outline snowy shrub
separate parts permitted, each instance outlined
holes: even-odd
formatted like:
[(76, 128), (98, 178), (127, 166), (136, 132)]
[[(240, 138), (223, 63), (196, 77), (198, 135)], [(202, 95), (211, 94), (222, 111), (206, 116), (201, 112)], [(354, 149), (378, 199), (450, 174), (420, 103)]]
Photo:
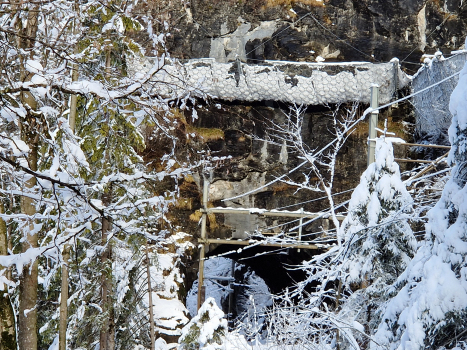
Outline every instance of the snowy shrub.
[(374, 348), (409, 350), (447, 348), (464, 348), (467, 337), (466, 319), (467, 315), (467, 188), (466, 184), (467, 176), (467, 64), (460, 73), (459, 82), (451, 96), (450, 109), (453, 117), (449, 135), (452, 146), (448, 160), (454, 164), (451, 177), (444, 189), (440, 200), (428, 214), (428, 222), (426, 226), (426, 241), (419, 248), (416, 255), (398, 280), (400, 290), (386, 306), (382, 322), (375, 337)]
[(182, 349), (187, 350), (196, 350), (203, 349), (210, 350), (225, 349), (224, 342), (227, 331), (227, 322), (224, 318), (224, 313), (220, 310), (215, 301), (214, 298), (208, 298), (198, 311), (198, 315), (193, 318), (182, 330), (182, 335), (179, 340)]

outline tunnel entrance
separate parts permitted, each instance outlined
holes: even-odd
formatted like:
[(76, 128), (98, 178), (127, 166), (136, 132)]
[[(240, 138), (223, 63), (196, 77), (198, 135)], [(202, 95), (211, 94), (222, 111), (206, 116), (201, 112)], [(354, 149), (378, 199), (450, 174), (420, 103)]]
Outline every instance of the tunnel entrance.
[(263, 279), (273, 294), (277, 294), (281, 292), (286, 288), (291, 287), (297, 282), (306, 279), (306, 274), (303, 270), (296, 268), (305, 260), (309, 260), (312, 255), (317, 254), (321, 251), (301, 250), (299, 253), (297, 249), (289, 248), (284, 248), (255, 246), (247, 247), (227, 245), (220, 245), (212, 250), (207, 254), (207, 258), (219, 256), (228, 258), (251, 269), (258, 276)]
[[(281, 293), (287, 288), (292, 288), (296, 283), (304, 280), (307, 276), (306, 272), (298, 266), (309, 259), (314, 255), (322, 253), (322, 250), (308, 250), (302, 249), (254, 246), (239, 246), (223, 244), (212, 249), (207, 253), (204, 268), (204, 288), (205, 298), (213, 297), (218, 305), (225, 313), (231, 329), (236, 328), (240, 324), (250, 324), (254, 323), (260, 328), (267, 322), (268, 314), (273, 303), (273, 296)], [(187, 308), (192, 316), (196, 315), (196, 310), (199, 279), (194, 283), (187, 296)]]
[[(295, 211), (279, 210), (270, 210), (258, 208), (208, 207), (210, 184), (205, 173), (203, 179), (203, 207), (201, 211), (201, 232), (199, 240), (199, 262), (198, 281), (194, 283), (187, 296), (187, 305), (191, 315), (195, 315), (207, 297), (215, 297), (216, 301), (226, 312), (229, 320), (253, 314), (256, 320), (258, 313), (256, 303), (260, 303), (262, 309), (272, 305), (272, 295), (281, 293), (284, 289), (292, 287), (306, 278), (306, 272), (298, 267), (305, 260), (309, 260), (312, 256), (323, 252), (333, 239), (329, 234), (329, 213), (316, 213), (304, 211), (303, 208)], [(234, 226), (250, 223), (230, 239), (208, 238), (207, 221), (209, 215), (227, 215), (246, 218), (235, 221)], [(287, 223), (262, 226), (249, 222), (252, 217), (291, 219)], [(316, 241), (308, 235), (304, 236), (303, 227), (319, 219), (325, 220), (320, 231), (313, 234)], [(334, 220), (343, 220), (345, 216), (335, 213)], [(223, 260), (227, 256), (231, 264)], [(218, 259), (218, 265), (214, 265), (214, 259)], [(269, 230), (278, 228), (280, 232)], [(287, 225), (294, 226), (288, 229)], [(256, 293), (259, 287), (260, 292)]]

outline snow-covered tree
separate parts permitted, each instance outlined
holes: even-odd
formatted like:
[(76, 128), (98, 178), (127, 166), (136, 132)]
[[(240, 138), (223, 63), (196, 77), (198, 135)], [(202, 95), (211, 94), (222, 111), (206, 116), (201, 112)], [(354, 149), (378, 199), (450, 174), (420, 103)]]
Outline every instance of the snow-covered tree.
[(342, 277), (345, 287), (355, 291), (346, 301), (342, 307), (341, 316), (345, 318), (350, 317), (364, 326), (369, 336), (378, 323), (377, 310), (384, 301), (387, 290), (403, 271), (414, 255), (416, 248), (416, 241), (408, 221), (408, 216), (411, 212), (412, 206), (412, 199), (400, 177), (399, 167), (394, 161), (393, 149), (390, 141), (383, 137), (376, 140), (376, 156), (375, 160), (362, 175), (360, 183), (353, 192), (349, 204), (348, 214), (342, 225), (345, 236), (345, 243), (340, 257), (341, 261)]
[[(338, 164), (341, 151), (358, 122), (363, 119), (365, 114), (357, 118), (357, 111), (358, 103), (353, 103), (350, 107), (337, 105), (329, 114), (329, 142), (321, 148), (316, 148), (303, 139), (306, 117), (306, 109), (302, 106), (292, 106), (288, 112), (284, 112), (284, 120), (277, 122), (267, 121), (269, 135), (268, 142), (272, 142), (283, 147), (281, 152), (293, 154), (303, 162), (292, 171), (294, 172), (299, 169), (304, 177), (302, 182), (291, 179), (290, 173), (282, 175), (275, 180), (296, 187), (297, 191), (302, 190), (323, 193), (328, 203), (329, 218), (335, 229), (338, 244), (341, 245), (343, 239), (340, 228), (341, 224), (338, 218), (338, 208), (335, 202), (334, 191)], [(311, 219), (304, 223), (306, 225), (316, 219)]]
[(224, 317), (224, 313), (217, 305), (214, 298), (208, 298), (198, 311), (198, 315), (193, 318), (182, 330), (182, 334), (179, 341), (181, 345), (181, 349), (190, 350), (198, 350), (203, 349), (210, 350), (225, 349), (225, 338), (228, 332), (227, 321)]
[(345, 245), (343, 258), (343, 270), (347, 272), (346, 282), (350, 284), (383, 285), (390, 285), (399, 276), (415, 253), (416, 242), (407, 219), (412, 207), (412, 199), (400, 177), (399, 167), (394, 161), (392, 144), (384, 138), (379, 138), (376, 142), (376, 159), (362, 175), (360, 183), (355, 189), (349, 203), (348, 214), (342, 225), (345, 235)]
[(419, 248), (416, 254), (396, 283), (396, 294), (387, 304), (372, 347), (376, 348), (409, 350), (448, 348), (466, 348), (467, 335), (467, 218), (467, 64), (460, 73), (459, 82), (452, 94), (450, 102), (450, 110), (453, 116), (449, 136), (452, 147), (448, 159), (453, 165), (451, 177), (445, 186), (440, 200), (428, 214), (425, 240)]
[[(59, 290), (60, 267), (68, 266), (69, 279), (70, 299), (61, 304), (69, 306), (68, 321), (73, 321), (74, 328), (62, 332), (74, 347), (94, 348), (98, 343), (101, 350), (128, 348), (127, 333), (135, 334), (116, 327), (118, 322), (127, 318), (128, 314), (142, 311), (116, 305), (131, 295), (133, 286), (116, 273), (120, 268), (131, 274), (141, 260), (137, 248), (149, 240), (156, 245), (168, 232), (158, 229), (158, 223), (167, 222), (165, 214), (177, 194), (175, 180), (172, 189), (156, 190), (156, 184), (167, 178), (175, 179), (186, 171), (184, 164), (177, 163), (171, 151), (160, 161), (159, 173), (147, 166), (140, 154), (146, 144), (142, 132), (144, 128), (156, 128), (172, 141), (168, 148), (175, 146), (175, 121), (167, 117), (178, 99), (188, 98), (189, 94), (159, 96), (158, 82), (150, 80), (170, 59), (164, 49), (164, 33), (154, 33), (152, 24), (157, 20), (150, 12), (143, 16), (134, 14), (139, 1), (106, 0), (102, 1), (55, 0), (42, 2), (30, 1), (0, 3), (0, 171), (2, 179), (1, 199), (6, 209), (2, 216), (7, 226), (7, 238), (1, 240), (0, 273), (0, 287), (7, 286), (17, 318), (19, 348), (30, 350), (47, 346), (54, 340), (58, 330), (57, 299), (67, 295)], [(131, 62), (145, 54), (157, 57), (148, 73), (132, 74), (128, 68)], [(134, 40), (137, 35), (145, 41), (144, 48)]]

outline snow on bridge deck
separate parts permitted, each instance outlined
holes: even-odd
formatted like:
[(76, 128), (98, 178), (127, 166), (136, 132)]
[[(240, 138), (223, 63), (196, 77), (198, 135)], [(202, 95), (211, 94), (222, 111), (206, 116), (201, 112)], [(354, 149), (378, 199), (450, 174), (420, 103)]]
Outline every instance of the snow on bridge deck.
[[(397, 59), (387, 63), (352, 62), (342, 63), (320, 63), (273, 61), (265, 61), (259, 64), (248, 64), (238, 61), (227, 63), (220, 63), (212, 59), (192, 59), (183, 63), (165, 64), (163, 68), (153, 76), (153, 80), (165, 82), (165, 91), (159, 91), (168, 96), (183, 96), (189, 89), (196, 95), (201, 96), (205, 94), (224, 100), (257, 101), (276, 101), (308, 105), (319, 105), (357, 101), (366, 103), (370, 103), (370, 89), (373, 84), (377, 84), (380, 88), (380, 103), (384, 104), (390, 101), (394, 96), (396, 91), (409, 83), (410, 79), (400, 69)], [(137, 72), (146, 73), (155, 64), (149, 60), (132, 68)]]

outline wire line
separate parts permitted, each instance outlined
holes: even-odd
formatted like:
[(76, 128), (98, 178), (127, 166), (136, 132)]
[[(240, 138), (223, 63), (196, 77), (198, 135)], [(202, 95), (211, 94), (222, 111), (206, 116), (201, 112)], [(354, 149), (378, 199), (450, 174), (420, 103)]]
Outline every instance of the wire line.
[(350, 47), (363, 55), (368, 57), (379, 62), (381, 62), (378, 60), (373, 56), (363, 52), (345, 41), (328, 29), (311, 14), (311, 11), (309, 14), (318, 25), (322, 27), (322, 28), (333, 36), (337, 39), (341, 41), (346, 45)]

